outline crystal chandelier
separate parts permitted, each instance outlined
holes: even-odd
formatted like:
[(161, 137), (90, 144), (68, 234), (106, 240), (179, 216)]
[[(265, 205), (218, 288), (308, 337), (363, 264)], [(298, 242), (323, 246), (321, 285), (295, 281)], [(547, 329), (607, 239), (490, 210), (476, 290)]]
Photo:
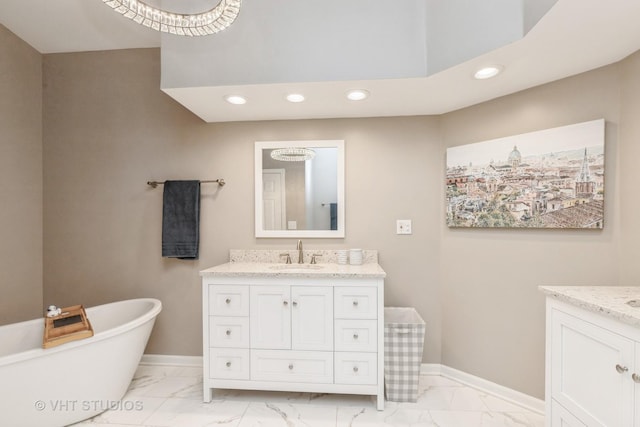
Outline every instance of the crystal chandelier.
[(304, 161), (313, 159), (316, 154), (314, 150), (307, 148), (290, 147), (290, 148), (275, 149), (271, 151), (271, 158), (281, 161)]
[(182, 36), (203, 36), (217, 33), (229, 27), (235, 20), (240, 10), (241, 0), (222, 0), (213, 8), (204, 12), (193, 14), (182, 14), (170, 12), (151, 6), (139, 0), (102, 0), (117, 12), (137, 23), (153, 29), (159, 31)]

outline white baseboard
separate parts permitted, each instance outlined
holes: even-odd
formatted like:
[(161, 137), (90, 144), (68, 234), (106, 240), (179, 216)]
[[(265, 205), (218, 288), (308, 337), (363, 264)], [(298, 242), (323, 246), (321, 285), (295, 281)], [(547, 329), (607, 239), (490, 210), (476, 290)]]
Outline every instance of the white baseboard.
[(144, 365), (159, 366), (171, 366), (194, 367), (202, 368), (203, 364), (203, 360), (202, 356), (192, 356), (170, 355), (144, 354), (141, 359), (140, 364)]
[(545, 401), (487, 380), (447, 366), (438, 364), (422, 364), (420, 372), (425, 375), (440, 375), (451, 379), (479, 390), (495, 396), (529, 410), (543, 415), (545, 411)]
[[(451, 379), (479, 390), (495, 396), (537, 413), (544, 414), (545, 409), (545, 405), (544, 401), (473, 375), (439, 364), (422, 364), (420, 373), (424, 375), (440, 375)], [(140, 364), (144, 365), (163, 366), (202, 367), (203, 363), (203, 357), (197, 356), (163, 355), (149, 354), (143, 354)]]

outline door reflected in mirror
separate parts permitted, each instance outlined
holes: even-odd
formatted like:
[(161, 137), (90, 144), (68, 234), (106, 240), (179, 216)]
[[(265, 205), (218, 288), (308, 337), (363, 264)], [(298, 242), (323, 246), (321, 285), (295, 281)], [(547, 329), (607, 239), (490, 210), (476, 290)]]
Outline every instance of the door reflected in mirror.
[(321, 140), (319, 141), (258, 141), (255, 146), (255, 213), (256, 237), (344, 237), (344, 140)]

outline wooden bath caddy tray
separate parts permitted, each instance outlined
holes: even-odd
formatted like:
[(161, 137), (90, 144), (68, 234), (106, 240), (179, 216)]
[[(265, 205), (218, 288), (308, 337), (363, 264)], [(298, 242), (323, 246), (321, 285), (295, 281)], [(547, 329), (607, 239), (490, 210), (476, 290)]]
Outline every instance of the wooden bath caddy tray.
[(93, 329), (86, 315), (85, 310), (82, 305), (69, 306), (71, 307), (62, 308), (62, 314), (54, 317), (45, 317), (45, 325), (43, 341), (43, 348), (50, 348), (62, 344), (73, 341), (90, 337), (94, 335)]

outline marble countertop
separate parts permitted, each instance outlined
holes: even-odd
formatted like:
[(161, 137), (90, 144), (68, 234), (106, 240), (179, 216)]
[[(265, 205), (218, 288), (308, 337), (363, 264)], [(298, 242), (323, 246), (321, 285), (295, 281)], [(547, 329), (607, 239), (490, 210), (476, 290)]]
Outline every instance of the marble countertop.
[(640, 305), (640, 286), (631, 287), (605, 286), (540, 286), (539, 289), (547, 295), (575, 306), (613, 318), (636, 327), (640, 327), (640, 307), (634, 307), (628, 304), (627, 301), (637, 300)]
[(200, 276), (233, 277), (279, 277), (353, 279), (354, 278), (383, 278), (387, 275), (378, 263), (365, 263), (361, 265), (345, 265), (330, 263), (306, 264), (292, 264), (261, 262), (230, 262), (219, 265), (201, 271)]

